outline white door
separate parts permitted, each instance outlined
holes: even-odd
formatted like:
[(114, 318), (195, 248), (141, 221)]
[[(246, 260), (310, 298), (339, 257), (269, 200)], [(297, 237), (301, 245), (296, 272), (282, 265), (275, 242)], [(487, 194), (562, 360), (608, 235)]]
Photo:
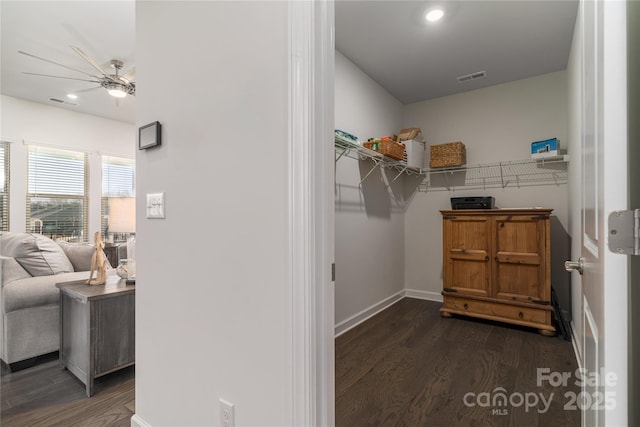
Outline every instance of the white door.
[[(574, 286), (574, 325), (581, 361), (587, 381), (582, 381), (582, 392), (573, 403), (567, 399), (568, 409), (583, 410), (582, 426), (627, 426), (627, 257), (610, 252), (607, 248), (607, 217), (611, 211), (627, 209), (627, 167), (626, 2), (600, 0), (583, 0), (581, 4), (575, 37), (581, 37), (582, 46), (581, 53), (579, 132), (572, 158), (580, 172), (575, 176), (581, 178), (581, 184), (572, 186), (573, 191), (580, 191), (580, 209), (573, 209), (572, 219), (579, 227), (573, 228), (578, 245), (574, 245), (573, 258), (582, 257), (584, 262), (583, 275), (573, 274)], [(576, 375), (575, 381), (582, 379)]]

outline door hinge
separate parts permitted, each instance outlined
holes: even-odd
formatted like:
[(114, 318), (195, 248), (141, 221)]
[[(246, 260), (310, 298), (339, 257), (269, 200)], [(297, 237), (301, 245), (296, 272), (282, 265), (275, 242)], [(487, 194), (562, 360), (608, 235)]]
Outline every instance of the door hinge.
[(615, 211), (610, 214), (608, 218), (608, 244), (609, 250), (615, 253), (631, 255), (640, 255), (640, 209), (636, 209), (625, 211)]
[(335, 282), (335, 263), (332, 263), (331, 266), (331, 281), (334, 282)]

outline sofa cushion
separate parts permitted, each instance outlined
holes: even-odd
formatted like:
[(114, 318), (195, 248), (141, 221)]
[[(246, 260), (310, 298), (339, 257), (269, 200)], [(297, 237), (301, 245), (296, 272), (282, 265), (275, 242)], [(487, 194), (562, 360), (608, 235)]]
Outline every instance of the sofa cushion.
[(47, 237), (38, 234), (20, 233), (8, 233), (0, 236), (0, 250), (3, 255), (14, 257), (19, 264), (28, 272), (33, 276), (44, 276), (70, 272), (74, 271), (73, 266), (60, 246)]
[(5, 285), (2, 290), (2, 302), (4, 306), (4, 313), (6, 313), (26, 308), (55, 304), (59, 304), (59, 289), (54, 285), (57, 283), (76, 280), (87, 280), (89, 276), (89, 272), (74, 272), (72, 273), (63, 273), (56, 275), (33, 277), (16, 280)]
[(67, 257), (73, 266), (74, 271), (90, 271), (91, 267), (92, 257), (94, 253), (94, 246), (89, 244), (76, 244), (63, 241), (57, 241), (56, 243), (60, 246)]
[(16, 280), (27, 278), (29, 278), (32, 276), (12, 257), (0, 257), (0, 261), (1, 269), (0, 277), (2, 281), (2, 286), (3, 286)]

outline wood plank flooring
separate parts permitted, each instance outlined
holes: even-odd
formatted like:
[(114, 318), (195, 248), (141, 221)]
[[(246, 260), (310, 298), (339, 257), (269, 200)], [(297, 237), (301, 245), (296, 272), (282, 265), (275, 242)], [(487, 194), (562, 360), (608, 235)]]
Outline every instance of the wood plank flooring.
[(133, 366), (96, 379), (94, 385), (95, 394), (89, 399), (85, 393), (85, 386), (68, 371), (59, 369), (57, 353), (45, 357), (34, 366), (23, 370), (11, 373), (3, 366), (0, 385), (1, 389), (1, 402), (0, 423), (1, 427), (47, 426), (88, 426), (97, 427), (102, 426), (129, 427), (131, 418), (135, 411), (134, 404), (135, 370)]
[[(447, 426), (580, 426), (579, 410), (565, 410), (564, 405), (571, 402), (563, 394), (580, 392), (573, 375), (577, 366), (571, 343), (557, 337), (545, 337), (530, 329), (462, 317), (441, 318), (439, 314), (440, 303), (406, 298), (336, 339), (336, 426)], [(572, 376), (566, 387), (551, 387), (546, 381), (540, 386), (536, 385), (537, 368), (549, 368), (551, 372), (570, 372)], [(500, 394), (499, 386), (512, 401), (504, 406), (485, 406), (485, 398)], [(534, 407), (533, 393), (548, 400), (554, 394), (547, 411), (541, 402)], [(519, 396), (530, 399), (531, 405), (527, 411)], [(469, 405), (464, 404), (465, 394)]]
[[(574, 372), (577, 367), (571, 344), (558, 337), (544, 337), (531, 330), (496, 323), (454, 317), (449, 319), (441, 318), (438, 311), (440, 303), (406, 298), (336, 339), (336, 426), (370, 426), (450, 427), (463, 426), (580, 426), (580, 412), (563, 410), (567, 400), (563, 393), (580, 391), (571, 380), (566, 388), (536, 385), (536, 368), (549, 368), (551, 372)], [(33, 367), (12, 373), (3, 368), (0, 385), (1, 427), (26, 426), (130, 426), (130, 419), (134, 412), (134, 366), (96, 380), (94, 397), (86, 398), (84, 385), (67, 371), (61, 371), (55, 353)], [(526, 411), (524, 406), (487, 407), (476, 404), (481, 392), (493, 397), (498, 387), (502, 387), (507, 395), (514, 393), (542, 393), (546, 400), (552, 392), (555, 396), (547, 412), (539, 413), (542, 403)], [(466, 400), (477, 405), (470, 407), (465, 405), (463, 399), (466, 393), (476, 393)]]

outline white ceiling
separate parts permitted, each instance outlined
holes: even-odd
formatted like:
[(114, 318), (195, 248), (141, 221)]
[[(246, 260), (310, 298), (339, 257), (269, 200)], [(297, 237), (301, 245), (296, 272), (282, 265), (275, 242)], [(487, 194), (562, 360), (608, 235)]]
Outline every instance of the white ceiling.
[[(566, 69), (579, 1), (538, 0), (534, 1), (350, 1), (338, 0), (335, 5), (336, 25), (336, 48), (401, 102), (405, 104), (453, 94), (560, 70)], [(425, 11), (439, 4), (448, 11), (444, 19), (436, 24), (428, 24), (423, 18)], [(486, 70), (486, 78), (459, 84), (456, 77)]]
[[(114, 72), (109, 66), (110, 60), (117, 59), (124, 62), (123, 72), (135, 65), (135, 1), (4, 1), (0, 2), (1, 24), (1, 94), (45, 104), (131, 123), (135, 123), (135, 97), (128, 96), (117, 103), (103, 88), (79, 94), (77, 100), (68, 99), (65, 94), (97, 86), (93, 83), (28, 75), (22, 72), (31, 72), (69, 77), (90, 78), (82, 74), (20, 54), (20, 50), (94, 74), (97, 72), (68, 46), (77, 46), (91, 57), (106, 71)], [(49, 97), (64, 100), (65, 104), (49, 101)]]
[[(442, 1), (448, 12), (444, 20), (435, 25), (428, 25), (421, 19), (424, 11), (437, 3), (433, 1), (355, 1), (337, 0), (336, 5), (336, 48), (403, 103), (410, 103), (565, 69), (568, 57), (579, 0), (561, 1), (480, 1)], [(131, 123), (135, 123), (135, 97), (129, 96), (117, 103), (102, 89), (82, 93), (76, 101), (66, 98), (66, 94), (96, 86), (92, 83), (27, 75), (22, 72), (30, 72), (84, 78), (82, 74), (19, 54), (20, 50), (89, 72), (95, 71), (68, 46), (78, 46), (107, 70), (111, 58), (124, 61), (124, 71), (135, 65), (135, 1), (4, 1), (0, 3), (1, 21), (1, 92), (6, 95)], [(460, 84), (455, 77), (477, 71), (487, 71), (487, 78)], [(49, 97), (64, 100), (65, 104), (49, 101)]]

